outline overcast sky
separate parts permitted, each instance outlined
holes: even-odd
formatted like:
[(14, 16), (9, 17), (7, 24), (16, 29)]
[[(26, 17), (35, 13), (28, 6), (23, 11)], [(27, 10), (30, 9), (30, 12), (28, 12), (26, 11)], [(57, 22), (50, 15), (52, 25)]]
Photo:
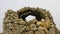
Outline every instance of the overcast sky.
[(0, 0), (0, 32), (3, 32), (3, 27), (2, 29), (3, 25), (3, 20), (5, 12), (9, 9), (11, 9), (15, 11), (17, 11), (17, 10), (22, 8), (25, 7), (36, 7), (43, 8), (49, 10), (52, 15), (54, 19), (54, 21), (56, 25), (56, 28), (57, 26), (59, 30), (60, 28), (60, 0)]

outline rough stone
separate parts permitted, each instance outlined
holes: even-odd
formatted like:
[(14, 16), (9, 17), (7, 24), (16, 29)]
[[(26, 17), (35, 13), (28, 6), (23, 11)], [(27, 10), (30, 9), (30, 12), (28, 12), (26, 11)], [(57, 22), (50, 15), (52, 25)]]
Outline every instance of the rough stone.
[(46, 33), (42, 30), (38, 31), (35, 31), (35, 34), (44, 34)]
[(34, 32), (33, 31), (29, 31), (24, 33), (22, 34), (34, 34)]
[[(25, 7), (19, 10), (17, 10), (17, 12), (12, 11), (14, 10), (7, 10), (7, 12), (5, 14), (5, 18), (3, 20), (3, 33), (1, 34), (60, 34), (60, 31), (56, 29), (56, 26), (50, 13), (48, 13), (50, 12), (45, 9), (39, 8), (35, 8)], [(27, 22), (25, 19), (28, 15), (32, 15), (37, 17)], [(58, 31), (58, 32), (57, 33), (57, 31)]]
[(49, 33), (52, 34), (56, 34), (56, 29), (54, 28), (49, 28)]

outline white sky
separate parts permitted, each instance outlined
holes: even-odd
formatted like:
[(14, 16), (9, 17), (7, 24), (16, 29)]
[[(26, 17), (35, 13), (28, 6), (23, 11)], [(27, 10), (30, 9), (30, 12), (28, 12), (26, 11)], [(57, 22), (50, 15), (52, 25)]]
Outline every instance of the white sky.
[(3, 27), (2, 22), (3, 24), (4, 13), (7, 11), (5, 10), (12, 9), (15, 11), (22, 8), (23, 7), (38, 7), (43, 8), (49, 10), (52, 15), (54, 18), (54, 22), (55, 22), (57, 27), (58, 27), (59, 30), (60, 28), (60, 0), (0, 0), (0, 32), (4, 31), (3, 30), (2, 25)]
[(35, 16), (29, 15), (24, 19), (27, 21), (27, 22), (31, 20), (37, 18)]

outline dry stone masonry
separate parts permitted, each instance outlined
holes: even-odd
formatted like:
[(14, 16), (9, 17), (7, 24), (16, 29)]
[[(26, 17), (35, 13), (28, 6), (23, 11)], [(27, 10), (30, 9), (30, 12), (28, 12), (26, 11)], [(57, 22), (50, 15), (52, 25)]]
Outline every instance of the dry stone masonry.
[[(58, 31), (52, 17), (50, 13), (48, 13), (50, 12), (45, 9), (39, 8), (35, 8), (25, 7), (21, 9), (16, 11), (15, 13), (13, 10), (7, 10), (6, 14), (5, 12), (5, 17), (3, 21), (3, 33), (1, 34), (60, 34), (57, 32), (60, 32), (60, 31)], [(25, 18), (30, 15), (35, 16), (37, 17), (32, 19), (33, 20), (28, 21), (27, 22)]]

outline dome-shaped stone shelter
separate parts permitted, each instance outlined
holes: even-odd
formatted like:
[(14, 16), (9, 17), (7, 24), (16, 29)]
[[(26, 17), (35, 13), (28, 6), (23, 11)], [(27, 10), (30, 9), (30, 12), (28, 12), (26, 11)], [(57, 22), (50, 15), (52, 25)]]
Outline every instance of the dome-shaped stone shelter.
[[(5, 17), (3, 21), (4, 21), (3, 24), (3, 33), (1, 34), (57, 34), (57, 29), (52, 17), (50, 13), (48, 13), (50, 12), (45, 9), (40, 8), (36, 8), (24, 7), (25, 8), (20, 9), (15, 12), (12, 10), (7, 10), (6, 14), (5, 12)], [(26, 17), (30, 15), (37, 17), (32, 19), (33, 20), (26, 21)], [(28, 20), (28, 19), (27, 18), (27, 20)]]

